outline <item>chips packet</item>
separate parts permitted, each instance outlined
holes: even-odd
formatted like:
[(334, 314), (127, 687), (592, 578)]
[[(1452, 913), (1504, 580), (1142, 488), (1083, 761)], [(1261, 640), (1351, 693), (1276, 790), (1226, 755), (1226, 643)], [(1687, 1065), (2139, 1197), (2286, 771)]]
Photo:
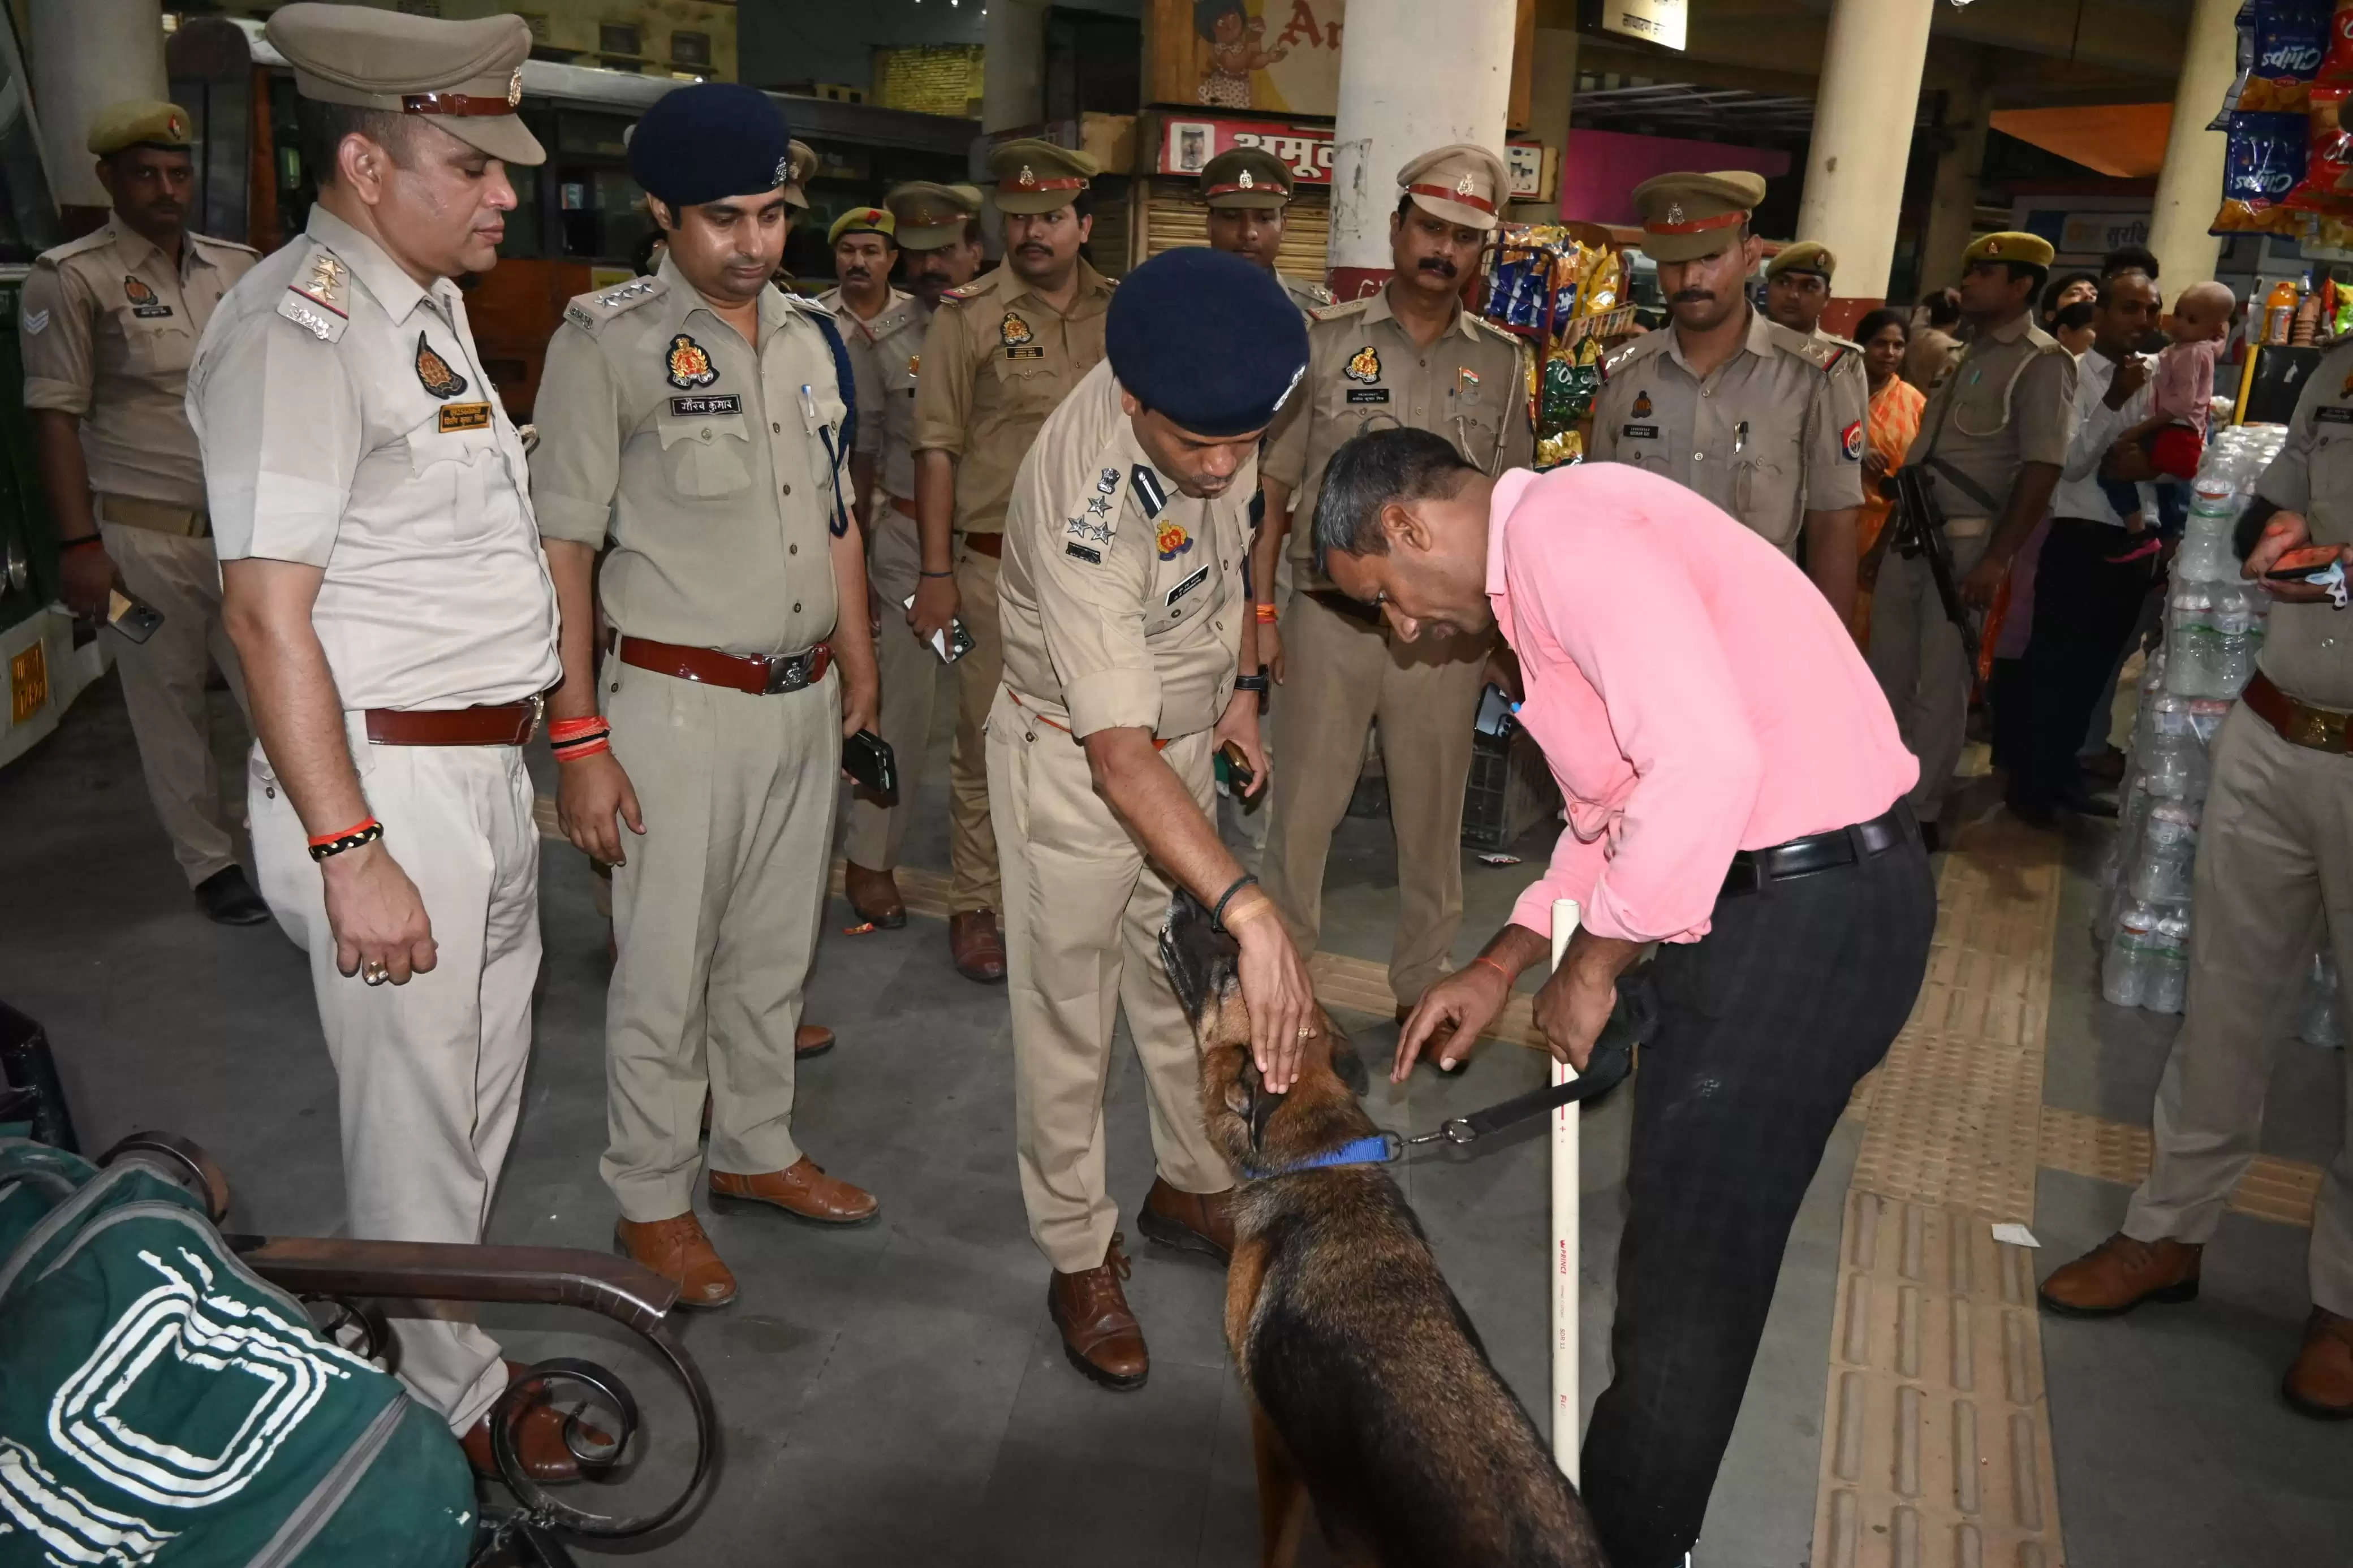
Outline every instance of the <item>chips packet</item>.
[(2310, 87), (2327, 52), (2334, 13), (2333, 0), (2252, 0), (2254, 55), (2236, 107), (2242, 112), (2303, 112), (2307, 105)]
[(2246, 233), (2294, 233), (2298, 226), (2296, 213), (2280, 204), (2305, 178), (2309, 152), (2308, 115), (2241, 111), (2231, 116), (2222, 204), (2209, 232), (2217, 235)]

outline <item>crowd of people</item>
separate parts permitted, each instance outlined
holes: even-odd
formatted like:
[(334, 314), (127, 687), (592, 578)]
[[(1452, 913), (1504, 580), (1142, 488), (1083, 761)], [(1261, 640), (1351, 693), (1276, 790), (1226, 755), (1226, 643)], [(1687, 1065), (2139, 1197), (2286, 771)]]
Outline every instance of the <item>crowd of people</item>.
[[(124, 104), (90, 128), (113, 218), (41, 260), (25, 294), (26, 381), (73, 606), (100, 616), (117, 585), (162, 614), (156, 636), (114, 646), (152, 796), (208, 915), (280, 924), (304, 948), (336, 1072), (353, 1234), (477, 1241), (517, 1119), (537, 968), (539, 841), (522, 750), (545, 721), (563, 834), (610, 875), (607, 1181), (619, 1249), (712, 1310), (739, 1289), (697, 1215), (694, 1192), (828, 1226), (873, 1221), (881, 1200), (804, 1152), (794, 1121), (796, 1061), (832, 1044), (803, 1014), (847, 769), (846, 896), (863, 921), (905, 923), (897, 870), (939, 702), (953, 702), (947, 963), (1008, 994), (1020, 1190), (1068, 1359), (1100, 1385), (1134, 1389), (1150, 1371), (1106, 1167), (1103, 1103), (1114, 1019), (1124, 1012), (1145, 1070), (1156, 1176), (1133, 1217), (1154, 1242), (1228, 1258), (1237, 1173), (1202, 1133), (1192, 1041), (1155, 945), (1173, 889), (1188, 890), (1237, 941), (1259, 1088), (1279, 1095), (1314, 1051), (1354, 1068), (1308, 983), (1331, 840), (1377, 735), (1398, 844), (1395, 1073), (1459, 1062), (1549, 945), (1552, 900), (1577, 898), (1585, 921), (1535, 1012), (1554, 1054), (1579, 1065), (1627, 984), (1656, 1003), (1639, 1101), (1612, 1358), (1584, 1471), (1613, 1562), (1648, 1568), (1690, 1549), (1749, 1375), (1787, 1236), (1835, 1120), (1906, 1018), (1927, 959), (1938, 848), (1985, 639), (1997, 755), (2016, 816), (2108, 815), (2107, 694), (2148, 610), (2233, 301), (2201, 281), (2165, 312), (2147, 251), (2054, 280), (2046, 240), (1999, 232), (1968, 245), (1958, 287), (1828, 334), (1836, 257), (1755, 234), (1756, 175), (1670, 173), (1636, 191), (1670, 320), (1608, 355), (1584, 463), (1536, 477), (1525, 345), (1463, 307), (1510, 193), (1493, 149), (1434, 147), (1397, 170), (1388, 281), (1347, 303), (1275, 272), (1293, 175), (1254, 148), (1224, 153), (1200, 174), (1210, 246), (1156, 255), (1116, 286), (1090, 264), (1092, 159), (1034, 139), (992, 153), (1003, 261), (987, 268), (980, 189), (911, 183), (833, 220), (837, 287), (810, 300), (775, 283), (810, 163), (766, 94), (722, 83), (676, 88), (645, 112), (628, 151), (659, 235), (638, 279), (574, 299), (550, 344), (529, 441), (491, 390), (456, 279), (494, 266), (515, 166), (544, 155), (512, 108), (527, 26), (297, 3), (268, 23), (296, 79), (303, 159), (319, 184), (303, 235), (269, 257), (187, 232), (188, 118), (169, 103)], [(1475, 710), (1489, 678), (1507, 682), (1567, 800), (1554, 862), (1472, 964), (1449, 964), (1464, 910), (1459, 847)], [(490, 1471), (487, 1412), (516, 1371), (471, 1322), (402, 1319), (400, 1374)], [(214, 663), (252, 720), (249, 880), (208, 769), (202, 685)], [(2301, 410), (2297, 479), (2277, 485), (2273, 556), (2321, 522), (2333, 413)], [(1218, 830), (1217, 761), (1269, 815), (1256, 873)], [(576, 1476), (559, 1411), (534, 1406), (515, 1436), (534, 1478)], [(2136, 1242), (2129, 1281), (2178, 1300), (2197, 1264)], [(2189, 1068), (2159, 1121), (2194, 1120)]]

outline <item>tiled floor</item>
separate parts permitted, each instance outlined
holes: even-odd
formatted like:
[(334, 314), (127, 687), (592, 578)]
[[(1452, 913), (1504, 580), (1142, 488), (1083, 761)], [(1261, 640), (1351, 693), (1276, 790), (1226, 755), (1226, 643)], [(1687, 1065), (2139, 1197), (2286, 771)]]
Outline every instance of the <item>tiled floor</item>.
[[(846, 1233), (724, 1214), (710, 1225), (745, 1287), (734, 1309), (681, 1322), (717, 1393), (726, 1429), (718, 1489), (691, 1522), (621, 1551), (652, 1563), (1249, 1563), (1255, 1524), (1245, 1422), (1218, 1337), (1219, 1275), (1199, 1259), (1137, 1245), (1131, 1294), (1155, 1352), (1150, 1385), (1132, 1396), (1100, 1393), (1067, 1367), (1042, 1309), (1046, 1268), (1027, 1239), (1012, 1165), (1008, 1037), (1002, 997), (952, 974), (939, 925), (918, 919), (902, 931), (827, 939), (814, 987), (815, 1015), (840, 1031), (841, 1047), (806, 1067), (797, 1128), (816, 1159), (882, 1195), (882, 1223)], [(300, 957), (271, 928), (224, 931), (195, 917), (145, 803), (119, 699), (111, 681), (85, 696), (63, 732), (0, 776), (0, 994), (48, 1026), (92, 1147), (141, 1125), (176, 1128), (211, 1147), (237, 1184), (237, 1229), (330, 1233), (341, 1220), (335, 1100)], [(2318, 1428), (2284, 1414), (2271, 1392), (2302, 1317), (2301, 1231), (2233, 1216), (2211, 1255), (2205, 1301), (2109, 1325), (2044, 1324), (2068, 1560), (2084, 1567), (2343, 1562), (2353, 1524), (2353, 1431)], [(1861, 1127), (1850, 1121), (1831, 1145), (1793, 1238), (1767, 1337), (1697, 1555), (1704, 1568), (1798, 1568), (1809, 1556), (1841, 1205)], [(523, 1120), (492, 1223), (493, 1238), (603, 1248), (613, 1215), (594, 1167), (602, 1145), (603, 934), (584, 860), (551, 844), (543, 875), (547, 961)], [(1475, 1159), (1424, 1153), (1400, 1173), (1442, 1263), (1505, 1378), (1532, 1408), (1544, 1404), (1544, 1145), (1531, 1135), (1504, 1139)], [(2090, 842), (2078, 851), (2059, 920), (2046, 1090), (2049, 1102), (2116, 1120), (2143, 1120), (2170, 1023), (2101, 1007), (2084, 927)], [(1627, 1107), (1622, 1099), (1586, 1116), (1584, 1391), (1602, 1387)], [(1392, 863), (1385, 825), (1350, 822), (1335, 847), (1327, 946), (1385, 961)], [(593, 1354), (632, 1374), (653, 1432), (676, 1431), (680, 1405), (622, 1336), (576, 1314), (511, 1310), (490, 1321), (520, 1354)], [(1490, 1045), (1456, 1082), (1428, 1074), (1372, 1097), (1377, 1120), (1415, 1129), (1537, 1082), (1541, 1065), (1529, 1052)], [(2337, 1135), (2327, 1113), (2339, 1058), (2291, 1051), (2273, 1103), (2275, 1152), (2326, 1160)], [(2045, 1172), (2036, 1219), (2047, 1268), (2112, 1227), (2124, 1190)], [(1123, 1055), (1111, 1085), (1113, 1190), (1133, 1205), (1150, 1178), (1139, 1078)], [(1466, 863), (1468, 956), (1534, 870)], [(936, 766), (911, 862), (944, 865)], [(1345, 1018), (1376, 1053), (1394, 1038), (1387, 1018)], [(658, 1447), (632, 1487), (653, 1488), (679, 1461)]]

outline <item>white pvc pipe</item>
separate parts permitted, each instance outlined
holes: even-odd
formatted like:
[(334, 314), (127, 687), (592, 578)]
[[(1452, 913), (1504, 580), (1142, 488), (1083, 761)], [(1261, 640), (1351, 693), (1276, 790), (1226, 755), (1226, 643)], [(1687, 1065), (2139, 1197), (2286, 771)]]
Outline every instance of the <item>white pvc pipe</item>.
[[(1580, 1105), (1571, 1104), (1556, 1109), (1550, 1143), (1552, 1291), (1550, 1315), (1552, 1344), (1552, 1438), (1556, 1463), (1574, 1486), (1577, 1482), (1581, 1430), (1578, 1385), (1579, 1163)], [(1553, 966), (1556, 970), (1582, 918), (1577, 900), (1556, 900), (1552, 918)], [(1551, 1080), (1556, 1087), (1577, 1078), (1575, 1069), (1556, 1059)]]

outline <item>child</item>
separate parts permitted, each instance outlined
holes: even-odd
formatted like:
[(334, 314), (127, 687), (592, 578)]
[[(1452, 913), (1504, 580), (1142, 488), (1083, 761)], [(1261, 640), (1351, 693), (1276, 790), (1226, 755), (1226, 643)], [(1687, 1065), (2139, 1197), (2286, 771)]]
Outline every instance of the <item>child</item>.
[[(2228, 286), (2211, 280), (2192, 285), (2181, 294), (2170, 321), (2171, 343), (2160, 353), (2151, 383), (2151, 416), (2125, 431), (2116, 443), (2141, 446), (2162, 478), (2154, 482), (2161, 533), (2175, 534), (2186, 518), (2187, 503), (2179, 482), (2195, 477), (2210, 417), (2216, 361), (2237, 302)], [(2147, 527), (2136, 484), (2102, 479), (2101, 488), (2131, 532), (2139, 533)]]

